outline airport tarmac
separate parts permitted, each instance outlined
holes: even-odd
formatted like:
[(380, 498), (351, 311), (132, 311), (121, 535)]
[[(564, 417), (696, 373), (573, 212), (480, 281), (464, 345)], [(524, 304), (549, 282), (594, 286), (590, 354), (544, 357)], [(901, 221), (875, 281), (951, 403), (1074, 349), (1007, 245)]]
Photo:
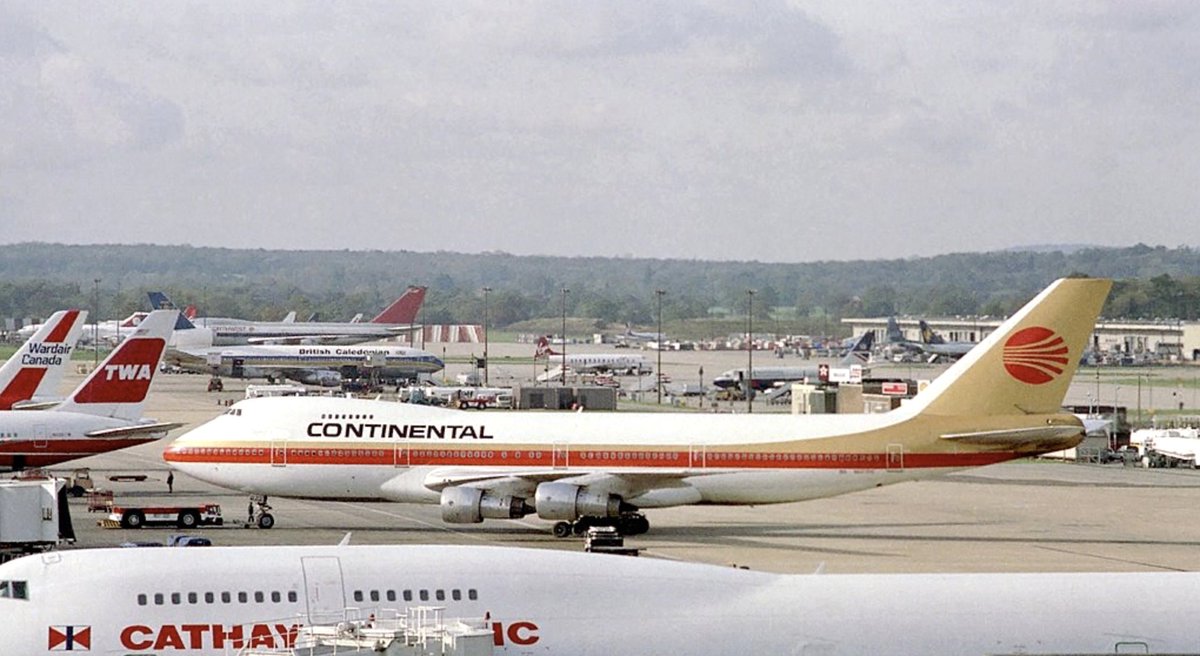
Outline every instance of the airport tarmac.
[[(652, 531), (627, 541), (648, 556), (723, 564), (734, 563), (755, 569), (782, 572), (955, 572), (1200, 570), (1200, 522), (1195, 521), (1195, 508), (1200, 507), (1200, 472), (1023, 461), (821, 500), (759, 507), (686, 507), (648, 511)], [(220, 503), (231, 526), (194, 530), (220, 544), (333, 544), (351, 531), (355, 543), (491, 544), (580, 550), (581, 539), (558, 540), (549, 534), (550, 523), (533, 518), (468, 525), (443, 524), (438, 507), (385, 503), (355, 503), (270, 499), (278, 525), (270, 530), (238, 528), (246, 515), (248, 497), (176, 474), (174, 494), (167, 494), (167, 469), (160, 456), (166, 441), (65, 464), (59, 470), (88, 465), (98, 485), (114, 490), (118, 504), (130, 506)], [(161, 375), (155, 378), (145, 415), (195, 426), (224, 411), (223, 400), (241, 398), (244, 383), (228, 380), (225, 393), (205, 393), (205, 375)], [(84, 500), (74, 500), (71, 507), (78, 538), (73, 548), (112, 546), (128, 540), (162, 540), (175, 529), (102, 529), (96, 525), (102, 514), (87, 512)], [(663, 353), (664, 371), (673, 376), (696, 372), (702, 361), (707, 378), (744, 362), (745, 352)], [(1084, 404), (1093, 384), (1084, 371), (1067, 400)], [(150, 478), (143, 483), (109, 482), (109, 474), (143, 472)], [(491, 345), (494, 363), (497, 348), (527, 357), (528, 344)], [(1105, 401), (1130, 390), (1106, 382), (1100, 397)], [(447, 346), (457, 351), (482, 353), (481, 344)], [(64, 385), (74, 385), (79, 377), (74, 373)], [(458, 374), (453, 364), (446, 376)]]

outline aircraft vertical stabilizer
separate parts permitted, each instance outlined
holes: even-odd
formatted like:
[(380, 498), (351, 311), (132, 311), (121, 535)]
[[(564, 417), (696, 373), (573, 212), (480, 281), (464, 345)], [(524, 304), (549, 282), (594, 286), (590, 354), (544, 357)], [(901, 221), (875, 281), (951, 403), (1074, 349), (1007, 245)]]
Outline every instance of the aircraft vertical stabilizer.
[(986, 415), (1051, 414), (1059, 411), (1112, 283), (1105, 279), (1060, 279), (1040, 294), (943, 374), (906, 406), (917, 412), (935, 415)]
[(69, 398), (54, 410), (113, 417), (132, 421), (140, 418), (143, 404), (155, 371), (179, 315), (178, 310), (154, 310), (137, 327), (84, 381)]
[(15, 403), (56, 395), (70, 359), (70, 354), (78, 340), (88, 313), (80, 310), (62, 310), (54, 313), (37, 331), (0, 369), (0, 410), (11, 409)]
[(374, 323), (397, 324), (415, 324), (425, 296), (426, 288), (418, 286), (409, 286), (404, 294), (370, 321)]

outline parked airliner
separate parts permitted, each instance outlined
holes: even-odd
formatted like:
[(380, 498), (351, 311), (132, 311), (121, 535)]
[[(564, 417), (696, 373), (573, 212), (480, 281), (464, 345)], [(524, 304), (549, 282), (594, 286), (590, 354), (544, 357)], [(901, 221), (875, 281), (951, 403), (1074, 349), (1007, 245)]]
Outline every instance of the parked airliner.
[[(743, 388), (748, 384), (752, 390), (765, 391), (789, 382), (800, 382), (805, 380), (827, 382), (830, 369), (826, 364), (822, 375), (822, 365), (810, 365), (808, 366), (755, 366), (751, 375), (747, 377), (745, 367), (728, 370), (715, 377), (713, 381), (714, 385), (720, 388)], [(874, 341), (874, 332), (868, 331), (858, 337), (839, 363), (839, 367), (847, 368), (856, 365), (862, 366), (869, 361)]]
[(285, 650), (293, 645), (300, 626), (338, 623), (353, 606), (361, 619), (412, 606), (443, 606), (447, 618), (487, 619), (495, 654), (587, 656), (727, 656), (731, 654), (809, 654), (827, 656), (918, 654), (925, 656), (1160, 654), (1196, 654), (1200, 645), (1193, 623), (1200, 614), (1200, 573), (862, 574), (778, 575), (712, 565), (553, 550), (474, 546), (341, 546), (287, 546), (78, 550), (27, 556), (0, 566), (0, 655), (39, 656), (81, 651), (98, 656), (158, 655), (225, 656), (246, 648)]
[(1105, 279), (1062, 279), (1049, 287), (914, 399), (889, 413), (856, 415), (759, 415), (607, 412), (553, 413), (536, 411), (486, 414), (379, 401), (338, 398), (265, 398), (240, 401), (222, 415), (177, 439), (163, 455), (172, 466), (204, 481), (250, 494), (323, 499), (376, 499), (441, 505), (443, 520), (459, 524), (534, 514), (555, 523), (555, 534), (564, 537), (594, 524), (615, 525), (622, 533), (637, 534), (650, 528), (640, 509), (697, 504), (768, 504), (825, 497), (1066, 448), (1082, 440), (1083, 423), (1060, 407), (1112, 281)]
[(50, 409), (0, 411), (0, 469), (20, 470), (29, 467), (40, 467), (149, 442), (162, 437), (180, 424), (155, 422), (141, 418), (145, 397), (178, 314), (176, 310), (159, 310), (149, 314), (80, 385), (66, 400)]
[(651, 373), (652, 369), (643, 355), (608, 353), (572, 353), (564, 354), (553, 350), (548, 337), (542, 336), (536, 341), (534, 359), (539, 360), (545, 359), (548, 363), (562, 366), (564, 358), (566, 367), (576, 373), (604, 373), (611, 372), (617, 374), (636, 375)]
[[(246, 344), (276, 345), (293, 344), (356, 344), (401, 335), (414, 328), (426, 291), (425, 287), (410, 286), (399, 298), (368, 322), (297, 322), (293, 321), (259, 322), (227, 318), (197, 318), (194, 322), (182, 320), (170, 345), (175, 348), (197, 348)], [(160, 293), (151, 293), (151, 304), (169, 304), (169, 299)]]
[(165, 361), (190, 371), (239, 378), (263, 378), (271, 380), (292, 380), (310, 385), (337, 387), (345, 379), (374, 375), (381, 380), (415, 380), (420, 376), (439, 372), (444, 366), (443, 360), (428, 351), (403, 346), (354, 345), (346, 346), (244, 345), (195, 349), (168, 349)]
[(0, 368), (0, 410), (9, 410), (17, 406), (29, 407), (33, 405), (60, 400), (59, 387), (70, 361), (70, 357), (86, 320), (87, 312), (79, 310), (63, 310), (54, 313)]

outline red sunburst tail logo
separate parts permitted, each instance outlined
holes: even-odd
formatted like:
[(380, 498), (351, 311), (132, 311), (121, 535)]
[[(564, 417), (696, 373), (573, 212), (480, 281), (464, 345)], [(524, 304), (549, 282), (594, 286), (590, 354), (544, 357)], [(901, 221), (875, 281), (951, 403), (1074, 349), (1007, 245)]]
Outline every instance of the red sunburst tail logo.
[(1059, 377), (1065, 370), (1069, 362), (1069, 349), (1063, 339), (1053, 331), (1047, 328), (1034, 326), (1020, 330), (1009, 338), (1003, 347), (1003, 362), (1005, 368), (1011, 376), (1024, 383), (1036, 385), (1047, 383)]

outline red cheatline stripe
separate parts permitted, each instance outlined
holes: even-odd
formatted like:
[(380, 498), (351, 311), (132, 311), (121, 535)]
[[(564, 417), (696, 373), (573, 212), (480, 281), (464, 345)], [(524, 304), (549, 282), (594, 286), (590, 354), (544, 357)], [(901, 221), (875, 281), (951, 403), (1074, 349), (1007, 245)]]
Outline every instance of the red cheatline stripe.
[(327, 447), (282, 448), (262, 446), (240, 447), (176, 447), (166, 450), (164, 457), (168, 462), (191, 463), (209, 463), (359, 466), (478, 466), (549, 467), (561, 465), (564, 456), (569, 467), (585, 469), (607, 468), (668, 469), (694, 468), (729, 469), (877, 469), (900, 468), (932, 468), (976, 466), (1001, 462), (1025, 455), (1011, 452), (950, 453), (905, 453), (902, 457), (884, 453), (754, 453), (712, 450), (706, 452), (668, 451), (615, 451), (611, 449), (582, 449), (565, 454), (551, 449), (490, 450), (472, 449), (419, 448), (408, 449)]
[(79, 310), (69, 310), (64, 314), (62, 318), (52, 331), (45, 341), (49, 343), (55, 343), (65, 341), (68, 332), (75, 322), (79, 314)]

